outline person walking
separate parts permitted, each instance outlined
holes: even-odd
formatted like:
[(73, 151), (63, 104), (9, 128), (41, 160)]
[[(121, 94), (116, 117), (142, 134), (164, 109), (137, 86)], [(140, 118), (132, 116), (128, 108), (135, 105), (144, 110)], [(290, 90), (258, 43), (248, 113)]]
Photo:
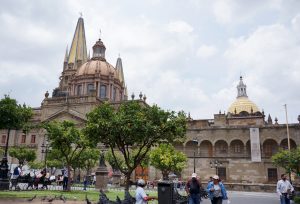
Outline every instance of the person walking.
[(64, 166), (63, 173), (63, 190), (66, 191), (67, 190), (68, 180), (69, 176), (68, 175), (68, 169), (65, 167)]
[(201, 200), (200, 193), (200, 189), (201, 185), (198, 179), (197, 180), (197, 175), (196, 173), (192, 173), (192, 178), (189, 180), (188, 181), (186, 185), (186, 191), (188, 195), (189, 199), (189, 204), (200, 204)]
[(144, 190), (144, 188), (146, 185), (145, 181), (143, 179), (139, 179), (137, 182), (136, 195), (136, 204), (147, 204), (147, 201), (155, 199), (157, 199), (157, 197), (147, 196), (147, 195)]
[(225, 188), (223, 184), (220, 180), (218, 175), (215, 175), (212, 177), (213, 181), (209, 182), (207, 186), (207, 191), (209, 199), (210, 197), (211, 203), (212, 204), (222, 204), (223, 199), (224, 200), (228, 200), (227, 193)]
[(280, 197), (280, 204), (290, 204), (290, 199), (289, 194), (291, 194), (294, 190), (293, 186), (291, 184), (287, 178), (287, 177), (284, 173), (283, 175), (282, 173), (281, 178), (277, 183), (277, 187), (276, 189), (277, 193)]

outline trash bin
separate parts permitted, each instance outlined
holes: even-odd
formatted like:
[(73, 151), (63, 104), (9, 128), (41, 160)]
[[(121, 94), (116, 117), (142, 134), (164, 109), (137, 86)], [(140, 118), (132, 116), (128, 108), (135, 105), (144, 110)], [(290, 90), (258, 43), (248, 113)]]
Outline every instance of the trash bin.
[(172, 182), (166, 181), (161, 181), (163, 182), (159, 182), (157, 187), (158, 189), (158, 203), (161, 204), (173, 204), (175, 203), (173, 195), (174, 191), (174, 184)]

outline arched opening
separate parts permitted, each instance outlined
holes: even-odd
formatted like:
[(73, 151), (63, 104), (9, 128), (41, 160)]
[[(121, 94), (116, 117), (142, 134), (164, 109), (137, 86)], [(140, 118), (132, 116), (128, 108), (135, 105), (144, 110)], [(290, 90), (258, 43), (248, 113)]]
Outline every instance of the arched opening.
[(194, 155), (194, 151), (197, 156), (198, 151), (198, 146), (197, 142), (193, 141), (188, 141), (186, 144), (185, 149), (185, 154), (189, 157), (193, 157)]
[[(286, 138), (287, 139), (283, 139), (280, 144), (280, 147), (283, 149), (287, 150), (288, 148), (288, 139)], [(296, 149), (297, 147), (297, 146), (294, 140), (290, 139), (290, 148), (292, 149)]]
[(243, 156), (244, 154), (244, 145), (242, 141), (240, 140), (233, 140), (230, 144), (230, 154), (233, 156)]
[(222, 157), (227, 157), (228, 151), (228, 143), (227, 145), (226, 141), (222, 140), (220, 140), (216, 142), (215, 145), (215, 156)]
[(278, 145), (276, 141), (272, 139), (267, 139), (263, 144), (263, 153), (264, 157), (270, 157), (276, 153), (278, 152)]
[(207, 140), (203, 141), (200, 144), (200, 156), (203, 157), (212, 157), (213, 155), (213, 147), (211, 142)]

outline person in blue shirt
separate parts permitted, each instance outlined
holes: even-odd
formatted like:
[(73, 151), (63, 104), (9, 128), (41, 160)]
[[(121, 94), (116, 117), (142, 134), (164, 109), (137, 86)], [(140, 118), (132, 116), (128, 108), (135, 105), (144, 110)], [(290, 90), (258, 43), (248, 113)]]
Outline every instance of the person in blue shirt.
[(222, 201), (228, 199), (226, 190), (222, 182), (221, 183), (218, 175), (216, 175), (212, 177), (213, 181), (209, 182), (207, 186), (207, 190), (208, 196), (210, 199), (212, 204), (222, 204)]

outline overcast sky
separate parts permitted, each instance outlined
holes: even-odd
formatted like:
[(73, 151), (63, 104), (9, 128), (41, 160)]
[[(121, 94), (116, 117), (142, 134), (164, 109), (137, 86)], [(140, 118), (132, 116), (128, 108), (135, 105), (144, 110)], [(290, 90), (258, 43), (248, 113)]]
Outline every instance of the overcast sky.
[(135, 92), (136, 97), (140, 91), (146, 94), (148, 103), (155, 103), (165, 109), (190, 112), (193, 119), (211, 119), (215, 113), (227, 111), (237, 94), (236, 87), (241, 74), (244, 78), (249, 98), (274, 119), (276, 115), (279, 119), (279, 123), (285, 123), (284, 103), (288, 105), (288, 114), (289, 122), (297, 122), (297, 117), (300, 113), (300, 0), (253, 0), (249, 1), (233, 0), (186, 0), (182, 1), (172, 0), (100, 0), (64, 1), (58, 0), (28, 1), (2, 0), (0, 10), (0, 97), (8, 93), (20, 103), (25, 103), (33, 107), (39, 107), (47, 90), (51, 93), (54, 88), (58, 86), (58, 79), (61, 73), (66, 46), (70, 46), (80, 12), (83, 12), (87, 42), (89, 51), (98, 38), (100, 28), (102, 32), (101, 37), (106, 46), (106, 59), (114, 66), (119, 52), (123, 61), (124, 72), (129, 94)]

